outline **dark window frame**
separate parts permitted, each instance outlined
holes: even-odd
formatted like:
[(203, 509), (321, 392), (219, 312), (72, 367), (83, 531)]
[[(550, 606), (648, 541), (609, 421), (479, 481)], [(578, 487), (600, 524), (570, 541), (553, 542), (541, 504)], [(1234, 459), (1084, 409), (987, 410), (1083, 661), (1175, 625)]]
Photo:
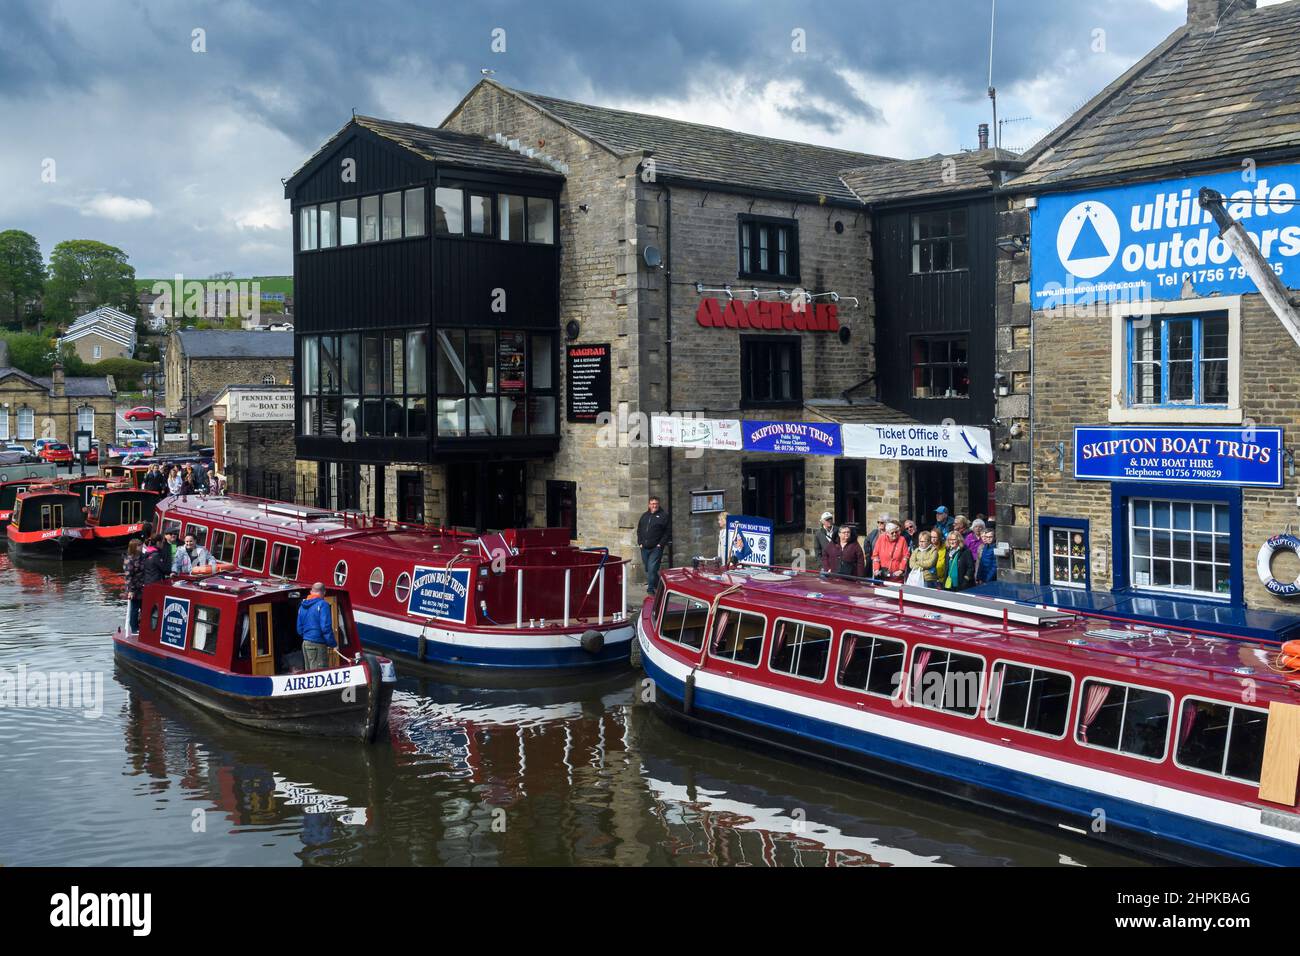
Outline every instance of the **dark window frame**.
[[(800, 281), (799, 238), (799, 223), (798, 219), (748, 214), (739, 214), (737, 218), (737, 278), (771, 281), (796, 282)], [(787, 237), (787, 263), (784, 272), (779, 269), (779, 236), (783, 231)], [(767, 230), (768, 237), (769, 269), (761, 269), (761, 232)], [(747, 249), (749, 253), (749, 267), (745, 268)]]
[[(911, 275), (923, 275), (970, 271), (970, 219), (968, 206), (952, 206), (912, 212), (909, 217), (909, 271)], [(937, 222), (940, 217), (944, 217), (943, 232), (922, 237), (920, 226), (922, 220)], [(936, 248), (945, 248), (947, 265), (940, 268), (934, 268)], [(954, 216), (958, 212), (963, 220), (960, 232), (954, 229)], [(957, 258), (954, 251), (961, 248), (962, 265), (954, 264)], [(925, 251), (929, 251), (929, 266), (925, 267)]]
[[(774, 533), (801, 533), (805, 528), (806, 500), (806, 473), (804, 459), (798, 458), (793, 460), (777, 461), (742, 461), (742, 498), (745, 515), (772, 519)], [(765, 514), (767, 510), (761, 499), (775, 496), (773, 500), (779, 503), (784, 495), (783, 487), (767, 489), (762, 486), (764, 481), (780, 481), (785, 472), (792, 474), (790, 520)], [(759, 487), (750, 488), (751, 477)]]
[[(967, 400), (972, 397), (970, 392), (971, 380), (970, 333), (958, 331), (953, 332), (912, 334), (908, 339), (908, 352), (911, 363), (911, 386), (909, 399), (927, 401), (932, 399)], [(966, 359), (964, 363), (953, 361), (951, 346), (948, 352), (947, 361), (918, 362), (917, 349), (920, 342), (949, 344), (964, 343)], [(920, 381), (924, 377), (923, 370), (947, 370), (949, 382), (954, 386), (952, 395), (945, 394), (933, 394), (933, 377), (930, 385), (921, 386)], [(961, 370), (965, 371), (966, 393), (958, 392), (955, 387)], [(922, 397), (916, 393), (919, 387), (925, 387), (931, 390), (931, 394)]]
[[(293, 209), (295, 254), (332, 252), (364, 246), (383, 245), (396, 242), (421, 240), (429, 238), (430, 202), (431, 188), (428, 183), (419, 183), (378, 191), (371, 191), (298, 204)], [(389, 237), (383, 235), (383, 197), (393, 193), (399, 194), (399, 218), (402, 235)], [(424, 193), (419, 204), (423, 209), (423, 231), (417, 235), (407, 234), (406, 221), (407, 194), (418, 190)], [(365, 199), (376, 199), (379, 218), (377, 229), (378, 238), (371, 240), (363, 239), (362, 211)], [(356, 204), (356, 242), (342, 244), (341, 205), (350, 201)], [(324, 206), (332, 206), (334, 211), (331, 224), (332, 244), (324, 247), (320, 240), (319, 210)], [(312, 210), (316, 211), (311, 225), (314, 243), (310, 248), (303, 248), (303, 214)]]
[[(803, 406), (802, 355), (802, 339), (796, 336), (740, 335), (741, 394), (740, 408), (793, 408)], [(791, 398), (755, 397), (752, 380), (757, 351), (768, 355), (782, 348), (792, 348), (793, 360), (791, 367)]]
[[(559, 199), (553, 194), (515, 186), (489, 185), (452, 179), (436, 183), (433, 188), (436, 206), (436, 189), (459, 190), (461, 195), (462, 228), (461, 232), (437, 231), (436, 213), (433, 217), (434, 227), (429, 233), (439, 240), (499, 242), (514, 246), (558, 247), (559, 243)], [(521, 198), (523, 202), (522, 240), (501, 238), (499, 203), (501, 195)], [(529, 200), (541, 200), (549, 203), (551, 226), (549, 242), (530, 239), (532, 214), (529, 210)], [(478, 233), (471, 231), (470, 196), (487, 198), (488, 215), (491, 222), (488, 232)]]
[[(431, 344), (432, 373), (435, 380), (433, 394), (433, 434), (441, 441), (510, 441), (516, 439), (542, 437), (551, 438), (559, 435), (560, 401), (558, 363), (559, 338), (557, 332), (548, 329), (460, 327), (442, 326), (435, 329)], [(460, 389), (449, 389), (439, 376), (441, 340), (445, 336), (450, 343), (459, 338), (461, 356), (468, 362), (469, 332), (490, 332), (493, 336), (494, 377), (490, 389), (485, 381), (483, 392), (471, 392), (466, 369), (466, 380)], [(524, 339), (524, 387), (517, 392), (523, 407), (523, 433), (502, 434), (503, 406), (499, 400), (513, 395), (501, 389), (502, 371), (500, 360), (503, 335), (522, 335)], [(496, 417), (495, 431), (485, 433), (470, 431), (469, 403), (476, 399), (494, 401)], [(465, 414), (463, 433), (443, 432), (441, 426), (441, 401), (460, 401)], [(543, 337), (551, 339), (550, 357), (547, 370), (550, 386), (536, 387), (535, 340)], [(533, 431), (531, 407), (534, 398), (550, 398), (552, 407), (552, 428), (548, 431)]]
[[(298, 362), (305, 366), (308, 349), (317, 349), (315, 389), (309, 392), (305, 382), (298, 388), (298, 436), (341, 438), (346, 420), (355, 422), (354, 440), (396, 440), (424, 442), (429, 439), (430, 367), (432, 334), (424, 327), (395, 327), (370, 330), (333, 332), (297, 336)], [(423, 348), (424, 388), (411, 388), (411, 357), (420, 353), (412, 344), (412, 336), (427, 335)], [(376, 390), (368, 389), (366, 345), (369, 340), (377, 341), (378, 382)], [(378, 404), (382, 414), (382, 425), (378, 434), (368, 434), (366, 412), (368, 402)], [(391, 342), (401, 342), (401, 391), (387, 386), (394, 381)], [(350, 384), (344, 366), (345, 340), (353, 340), (356, 363)], [(419, 410), (411, 402), (424, 401), (424, 428), (412, 428), (412, 422)], [(395, 407), (400, 409), (401, 429), (393, 433), (389, 432), (389, 416)], [(324, 359), (327, 341), (332, 343), (334, 368), (330, 368)], [(353, 402), (355, 418), (350, 418), (347, 407)]]

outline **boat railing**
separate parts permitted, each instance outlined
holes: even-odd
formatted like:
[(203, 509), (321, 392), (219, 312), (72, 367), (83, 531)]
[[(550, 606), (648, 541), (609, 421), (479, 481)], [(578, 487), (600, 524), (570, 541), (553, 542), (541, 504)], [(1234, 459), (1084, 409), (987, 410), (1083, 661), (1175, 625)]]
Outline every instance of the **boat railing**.
[[(1291, 677), (1300, 677), (1300, 673), (1265, 672), (1250, 668), (1197, 663), (1183, 660), (1156, 659), (1124, 649), (1062, 640), (1059, 635), (1047, 636), (1035, 632), (1027, 625), (1014, 625), (1010, 619), (1012, 605), (1004, 601), (1001, 627), (994, 627), (975, 621), (945, 621), (935, 612), (924, 613), (913, 607), (910, 615), (905, 592), (900, 588), (880, 588), (872, 581), (840, 575), (825, 576), (869, 586), (873, 596), (882, 598), (881, 606), (873, 608), (856, 608), (925, 622), (932, 626), (947, 627), (951, 638), (960, 638), (959, 631), (974, 632), (979, 636), (1038, 643), (1057, 651), (1076, 652), (1129, 659), (1135, 662), (1139, 670), (1142, 666), (1188, 670), (1208, 675), (1212, 683), (1216, 677), (1229, 677), (1238, 682), (1252, 680), (1287, 689), (1300, 695), (1300, 685)], [(1123, 617), (1089, 612), (1085, 614), (1072, 609), (1052, 623), (1081, 625), (1092, 619), (1149, 625)], [(1177, 632), (1198, 637), (1242, 643), (1239, 638), (1191, 628), (1179, 628)], [(824, 574), (797, 568), (772, 565), (766, 570), (816, 576), (821, 581)], [(1143, 632), (1147, 638), (1169, 637), (1158, 633), (1159, 627)], [(742, 591), (747, 580), (731, 581), (729, 575), (728, 593), (738, 583)], [(897, 608), (892, 599), (897, 589)]]
[[(576, 567), (540, 564), (511, 563), (504, 571), (514, 574), (515, 628), (523, 629), (526, 621), (551, 618), (568, 627), (576, 620), (582, 620), (588, 605), (594, 600), (597, 624), (615, 623), (627, 620), (628, 559), (610, 556), (606, 548), (582, 550), (602, 553), (602, 559), (595, 564)], [(537, 615), (525, 600), (526, 585), (537, 598), (535, 604), (543, 605), (547, 613)], [(562, 600), (558, 606), (551, 601), (557, 589), (562, 593)], [(615, 593), (619, 604), (611, 608)]]

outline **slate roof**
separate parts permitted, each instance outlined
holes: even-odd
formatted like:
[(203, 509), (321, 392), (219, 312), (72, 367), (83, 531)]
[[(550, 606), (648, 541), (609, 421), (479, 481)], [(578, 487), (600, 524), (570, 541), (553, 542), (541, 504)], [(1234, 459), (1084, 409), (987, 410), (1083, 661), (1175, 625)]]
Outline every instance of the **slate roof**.
[[(115, 393), (109, 377), (65, 377), (65, 395), (71, 397), (112, 397)], [(0, 367), (0, 380), (13, 375), (25, 380), (34, 387), (38, 387), (50, 392), (53, 387), (52, 378), (33, 376), (14, 367)]]
[(850, 402), (840, 399), (809, 400), (805, 402), (805, 409), (830, 421), (842, 424), (921, 424), (918, 420), (904, 412), (869, 398), (855, 398)]
[(701, 124), (580, 103), (529, 92), (515, 90), (491, 80), (482, 80), (536, 107), (570, 129), (617, 155), (653, 150), (657, 176), (741, 189), (810, 197), (826, 196), (826, 200), (857, 205), (858, 199), (840, 177), (842, 170), (890, 160), (881, 156), (767, 137)]
[(427, 161), (448, 165), (484, 168), (506, 173), (540, 174), (558, 178), (558, 173), (550, 166), (538, 159), (525, 156), (482, 136), (355, 114), (339, 131), (332, 136), (286, 180), (286, 188), (319, 157), (330, 150), (334, 144), (354, 127), (365, 129)]
[(1028, 169), (1009, 184), (1014, 187), (1049, 185), (1083, 179), (1119, 177), (1151, 168), (1300, 147), (1300, 2), (1294, 2), (1230, 13), (1213, 33), (1193, 33), (1182, 27), (1147, 57), (1027, 153)]
[(868, 204), (962, 193), (978, 190), (991, 190), (995, 182), (985, 164), (1001, 161), (1014, 161), (1015, 155), (1003, 150), (990, 149), (976, 152), (962, 152), (951, 154), (937, 154), (926, 158), (879, 163), (843, 171), (842, 178), (858, 197)]
[(182, 354), (192, 359), (201, 358), (249, 359), (267, 358), (288, 359), (294, 358), (294, 333), (287, 332), (208, 330), (184, 330), (176, 333), (179, 337)]
[(93, 333), (119, 343), (133, 352), (136, 344), (136, 319), (110, 306), (102, 306), (75, 319), (66, 332), (59, 340), (60, 344), (73, 341)]

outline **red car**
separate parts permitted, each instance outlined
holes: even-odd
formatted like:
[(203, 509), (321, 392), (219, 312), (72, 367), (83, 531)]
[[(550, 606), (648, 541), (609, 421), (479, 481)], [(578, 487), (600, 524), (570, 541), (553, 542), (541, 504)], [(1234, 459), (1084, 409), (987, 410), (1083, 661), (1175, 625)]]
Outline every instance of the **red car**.
[(72, 462), (74, 457), (71, 449), (67, 444), (57, 442), (44, 445), (38, 452), (39, 457), (46, 462)]
[(151, 421), (165, 417), (164, 413), (147, 406), (138, 406), (131, 409), (123, 415), (124, 419), (131, 422), (142, 421)]

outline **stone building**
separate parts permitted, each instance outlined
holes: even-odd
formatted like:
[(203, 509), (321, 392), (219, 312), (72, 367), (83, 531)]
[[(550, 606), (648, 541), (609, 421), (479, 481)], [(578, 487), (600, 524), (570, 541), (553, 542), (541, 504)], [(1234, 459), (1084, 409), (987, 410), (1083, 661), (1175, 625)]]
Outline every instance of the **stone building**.
[[(166, 408), (171, 416), (188, 418), (211, 406), (212, 400), (222, 390), (234, 383), (251, 383), (261, 386), (288, 385), (293, 381), (293, 337), (291, 333), (262, 331), (186, 330), (174, 331), (168, 338), (164, 365)], [(203, 437), (206, 445), (206, 434), (196, 427), (190, 429)]]
[[(716, 510), (692, 514), (693, 492), (721, 492), (725, 510), (774, 519), (778, 560), (803, 547), (824, 508), (866, 524), (868, 510), (907, 507), (904, 466), (890, 461), (649, 448), (650, 416), (841, 423), (914, 424), (921, 419), (881, 403), (876, 382), (871, 210), (846, 182), (846, 172), (889, 162), (882, 157), (788, 142), (523, 93), (484, 79), (437, 129), (356, 116), (285, 184), (297, 225), (295, 269), (300, 376), (298, 439), (300, 496), (325, 505), (353, 505), (398, 518), (476, 527), (534, 524), (569, 525), (578, 541), (631, 553), (636, 522), (650, 494), (660, 494), (674, 517), (674, 561), (716, 549)], [(536, 430), (514, 432), (504, 371), (525, 363), (532, 378), (510, 378), (542, 416)], [(391, 357), (405, 355), (406, 383), (419, 382), (422, 395), (377, 387)], [(514, 242), (533, 214), (516, 212), (523, 196), (555, 232)], [(486, 353), (464, 359), (462, 331), (494, 337)], [(483, 391), (465, 390), (466, 365), (486, 365), (489, 382)], [(343, 184), (334, 167), (355, 158), (359, 182)], [(513, 326), (530, 334), (527, 359), (515, 350)], [(585, 358), (593, 363), (583, 384), (568, 379)], [(811, 295), (806, 312), (795, 307), (798, 288)]]
[(60, 348), (65, 345), (71, 346), (78, 356), (87, 364), (115, 358), (134, 358), (136, 345), (136, 318), (109, 306), (102, 306), (97, 309), (82, 315), (73, 321), (58, 342)]
[(1005, 455), (998, 492), (999, 530), (1028, 545), (1014, 555), (1017, 579), (1056, 589), (1052, 598), (1133, 615), (1168, 615), (1206, 620), (1219, 630), (1246, 630), (1263, 622), (1256, 610), (1293, 609), (1300, 559), (1284, 552), (1255, 566), (1262, 545), (1300, 521), (1293, 432), (1300, 410), (1296, 370), (1300, 348), (1226, 243), (1198, 196), (1205, 186), (1227, 197), (1223, 208), (1245, 227), (1284, 287), (1300, 288), (1300, 128), (1292, 105), (1300, 82), (1300, 2), (1255, 9), (1254, 0), (1189, 0), (1187, 22), (1014, 164), (1014, 176), (1000, 191), (998, 237), (1013, 254), (999, 265), (997, 300), (1000, 369), (1012, 387), (998, 402), (999, 446)]
[(72, 444), (77, 430), (92, 431), (96, 440), (108, 445), (114, 441), (115, 423), (115, 388), (112, 377), (65, 377), (62, 365), (56, 363), (50, 378), (33, 376), (8, 365), (7, 345), (0, 340), (0, 443), (19, 442), (30, 448), (37, 438), (50, 438)]

